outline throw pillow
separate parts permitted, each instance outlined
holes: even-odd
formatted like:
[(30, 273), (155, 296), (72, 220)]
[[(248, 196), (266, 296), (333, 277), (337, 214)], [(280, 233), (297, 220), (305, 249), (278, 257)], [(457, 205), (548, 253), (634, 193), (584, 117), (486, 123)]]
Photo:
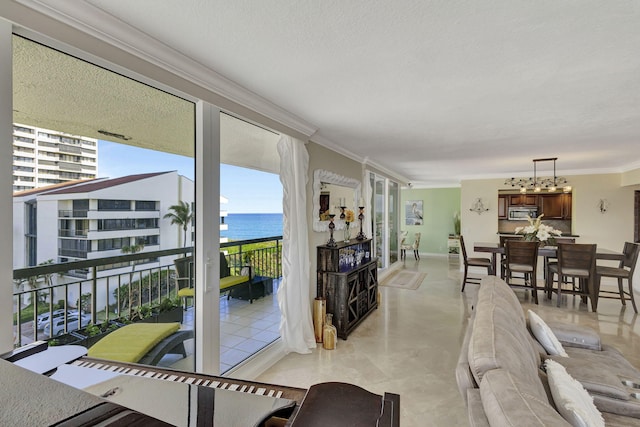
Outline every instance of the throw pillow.
[(535, 312), (528, 310), (528, 314), (529, 326), (536, 339), (544, 348), (549, 355), (567, 357), (569, 356), (565, 351), (562, 345), (553, 332), (548, 326)]
[(571, 377), (562, 365), (550, 359), (546, 359), (545, 366), (551, 392), (555, 405), (558, 411), (563, 417), (567, 421), (574, 427), (596, 427), (605, 426), (604, 420), (601, 414), (593, 403), (593, 399), (587, 392), (580, 383)]

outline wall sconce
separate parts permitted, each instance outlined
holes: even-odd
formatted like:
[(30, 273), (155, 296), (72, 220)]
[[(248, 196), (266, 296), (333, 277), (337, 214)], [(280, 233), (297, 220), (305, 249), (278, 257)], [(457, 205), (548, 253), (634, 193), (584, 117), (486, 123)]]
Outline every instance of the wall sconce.
[(601, 213), (602, 214), (603, 214), (607, 211), (609, 207), (609, 203), (607, 199), (600, 199), (598, 203), (598, 207)]
[(472, 212), (476, 212), (480, 215), (481, 213), (489, 211), (489, 208), (485, 206), (481, 198), (477, 198), (470, 209), (468, 209)]

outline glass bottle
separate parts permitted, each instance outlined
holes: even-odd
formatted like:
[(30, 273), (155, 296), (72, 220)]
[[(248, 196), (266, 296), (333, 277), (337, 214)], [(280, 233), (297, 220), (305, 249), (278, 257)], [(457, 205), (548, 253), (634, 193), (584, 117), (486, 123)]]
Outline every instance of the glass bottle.
[(332, 350), (336, 348), (337, 340), (337, 332), (336, 328), (332, 323), (332, 314), (327, 312), (325, 323), (323, 329), (323, 348), (328, 350)]

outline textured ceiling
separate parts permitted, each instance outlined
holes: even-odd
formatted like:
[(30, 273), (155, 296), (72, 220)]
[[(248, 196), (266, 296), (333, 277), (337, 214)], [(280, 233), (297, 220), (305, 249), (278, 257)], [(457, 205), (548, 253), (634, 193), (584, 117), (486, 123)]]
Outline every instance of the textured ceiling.
[[(14, 63), (14, 122), (23, 123), (73, 134), (86, 136), (190, 157), (194, 156), (194, 139), (195, 107), (193, 103), (174, 96), (68, 55), (14, 35), (13, 41)], [(222, 113), (221, 118), (221, 160), (225, 163), (275, 173), (279, 172), (279, 160), (276, 149), (279, 135)], [(101, 134), (99, 129), (125, 136), (126, 140)]]
[[(76, 5), (90, 14), (92, 6), (137, 29), (168, 47), (215, 71), (319, 128), (314, 140), (329, 142), (404, 176), (415, 183), (434, 186), (456, 184), (462, 179), (530, 174), (533, 158), (557, 156), (560, 174), (621, 171), (640, 166), (640, 4), (635, 0), (606, 1), (420, 0), (293, 1), (147, 0), (88, 0)], [(135, 46), (135, 38), (125, 42)]]

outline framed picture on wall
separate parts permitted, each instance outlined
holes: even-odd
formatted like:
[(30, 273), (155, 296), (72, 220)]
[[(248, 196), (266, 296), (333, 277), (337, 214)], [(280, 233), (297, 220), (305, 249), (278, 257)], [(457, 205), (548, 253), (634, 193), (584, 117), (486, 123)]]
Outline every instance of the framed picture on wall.
[(423, 200), (408, 200), (405, 204), (405, 225), (423, 225)]

